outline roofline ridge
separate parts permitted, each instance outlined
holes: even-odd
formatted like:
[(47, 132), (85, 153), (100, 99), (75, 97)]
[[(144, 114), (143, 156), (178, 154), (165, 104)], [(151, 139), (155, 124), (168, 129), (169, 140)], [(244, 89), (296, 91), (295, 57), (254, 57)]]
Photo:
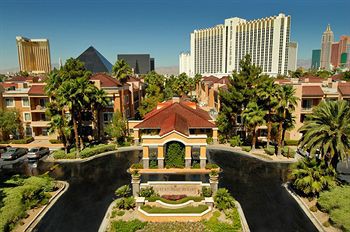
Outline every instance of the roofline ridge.
[[(152, 117), (158, 114), (169, 107), (174, 105), (175, 104), (170, 104), (170, 105), (162, 107), (163, 108), (157, 109), (155, 108), (154, 110), (158, 110), (158, 112), (156, 112), (156, 113), (152, 115)], [(143, 120), (140, 124), (145, 122), (146, 121), (150, 119), (151, 118), (147, 118)], [(148, 114), (152, 112), (153, 111), (152, 109), (152, 111), (148, 113)], [(157, 107), (158, 105), (160, 103), (157, 103)], [(145, 117), (147, 115), (146, 113)]]

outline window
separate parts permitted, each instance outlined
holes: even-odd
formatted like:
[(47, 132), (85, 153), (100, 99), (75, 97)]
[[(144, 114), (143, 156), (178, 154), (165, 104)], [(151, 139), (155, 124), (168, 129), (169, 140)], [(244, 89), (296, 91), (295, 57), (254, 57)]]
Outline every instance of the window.
[(25, 112), (24, 111), (23, 116), (24, 121), (31, 121), (31, 114), (29, 112)]
[(27, 98), (22, 98), (22, 106), (25, 107), (29, 107), (30, 106), (29, 103), (29, 99)]
[(6, 107), (14, 107), (14, 99), (12, 98), (6, 98), (5, 101)]
[(113, 113), (111, 112), (105, 112), (103, 115), (103, 120), (105, 123), (110, 122), (111, 122), (113, 117)]
[(32, 128), (28, 125), (26, 125), (25, 132), (26, 136), (32, 136)]

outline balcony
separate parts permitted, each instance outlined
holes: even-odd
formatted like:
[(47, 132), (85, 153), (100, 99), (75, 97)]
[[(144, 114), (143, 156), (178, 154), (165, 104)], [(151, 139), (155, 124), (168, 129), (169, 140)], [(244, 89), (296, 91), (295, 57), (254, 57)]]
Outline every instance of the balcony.
[(301, 107), (301, 112), (304, 113), (311, 113), (313, 108), (311, 107), (303, 107), (302, 109)]
[(33, 107), (32, 107), (31, 111), (34, 112), (45, 112), (47, 108), (45, 107), (47, 106), (37, 105)]
[(49, 125), (50, 121), (32, 121), (31, 124), (32, 127), (49, 127)]

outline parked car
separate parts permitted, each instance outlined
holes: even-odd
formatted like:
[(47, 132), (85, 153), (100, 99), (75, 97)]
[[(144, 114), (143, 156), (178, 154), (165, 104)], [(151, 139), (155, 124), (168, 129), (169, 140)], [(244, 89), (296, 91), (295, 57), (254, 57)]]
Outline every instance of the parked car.
[(31, 148), (28, 152), (27, 157), (29, 159), (39, 159), (46, 155), (48, 155), (50, 152), (49, 148), (45, 147), (33, 147), (35, 148)]
[(8, 148), (6, 152), (2, 154), (2, 159), (5, 160), (14, 160), (20, 157), (25, 155), (28, 151), (26, 148), (19, 148), (12, 147)]
[(11, 147), (9, 146), (0, 146), (0, 157), (1, 159), (1, 155), (7, 151), (8, 147)]

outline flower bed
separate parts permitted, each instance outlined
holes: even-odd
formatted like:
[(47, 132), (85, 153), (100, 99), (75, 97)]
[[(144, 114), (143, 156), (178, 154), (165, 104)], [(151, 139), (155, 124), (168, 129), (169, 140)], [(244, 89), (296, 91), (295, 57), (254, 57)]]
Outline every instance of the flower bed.
[(156, 202), (154, 201), (159, 200), (165, 203), (170, 204), (181, 204), (186, 202), (190, 200), (192, 200), (196, 202), (200, 202), (200, 201), (204, 200), (204, 197), (189, 196), (178, 200), (171, 200), (165, 199), (161, 197), (155, 196), (153, 196), (146, 199), (150, 202)]

